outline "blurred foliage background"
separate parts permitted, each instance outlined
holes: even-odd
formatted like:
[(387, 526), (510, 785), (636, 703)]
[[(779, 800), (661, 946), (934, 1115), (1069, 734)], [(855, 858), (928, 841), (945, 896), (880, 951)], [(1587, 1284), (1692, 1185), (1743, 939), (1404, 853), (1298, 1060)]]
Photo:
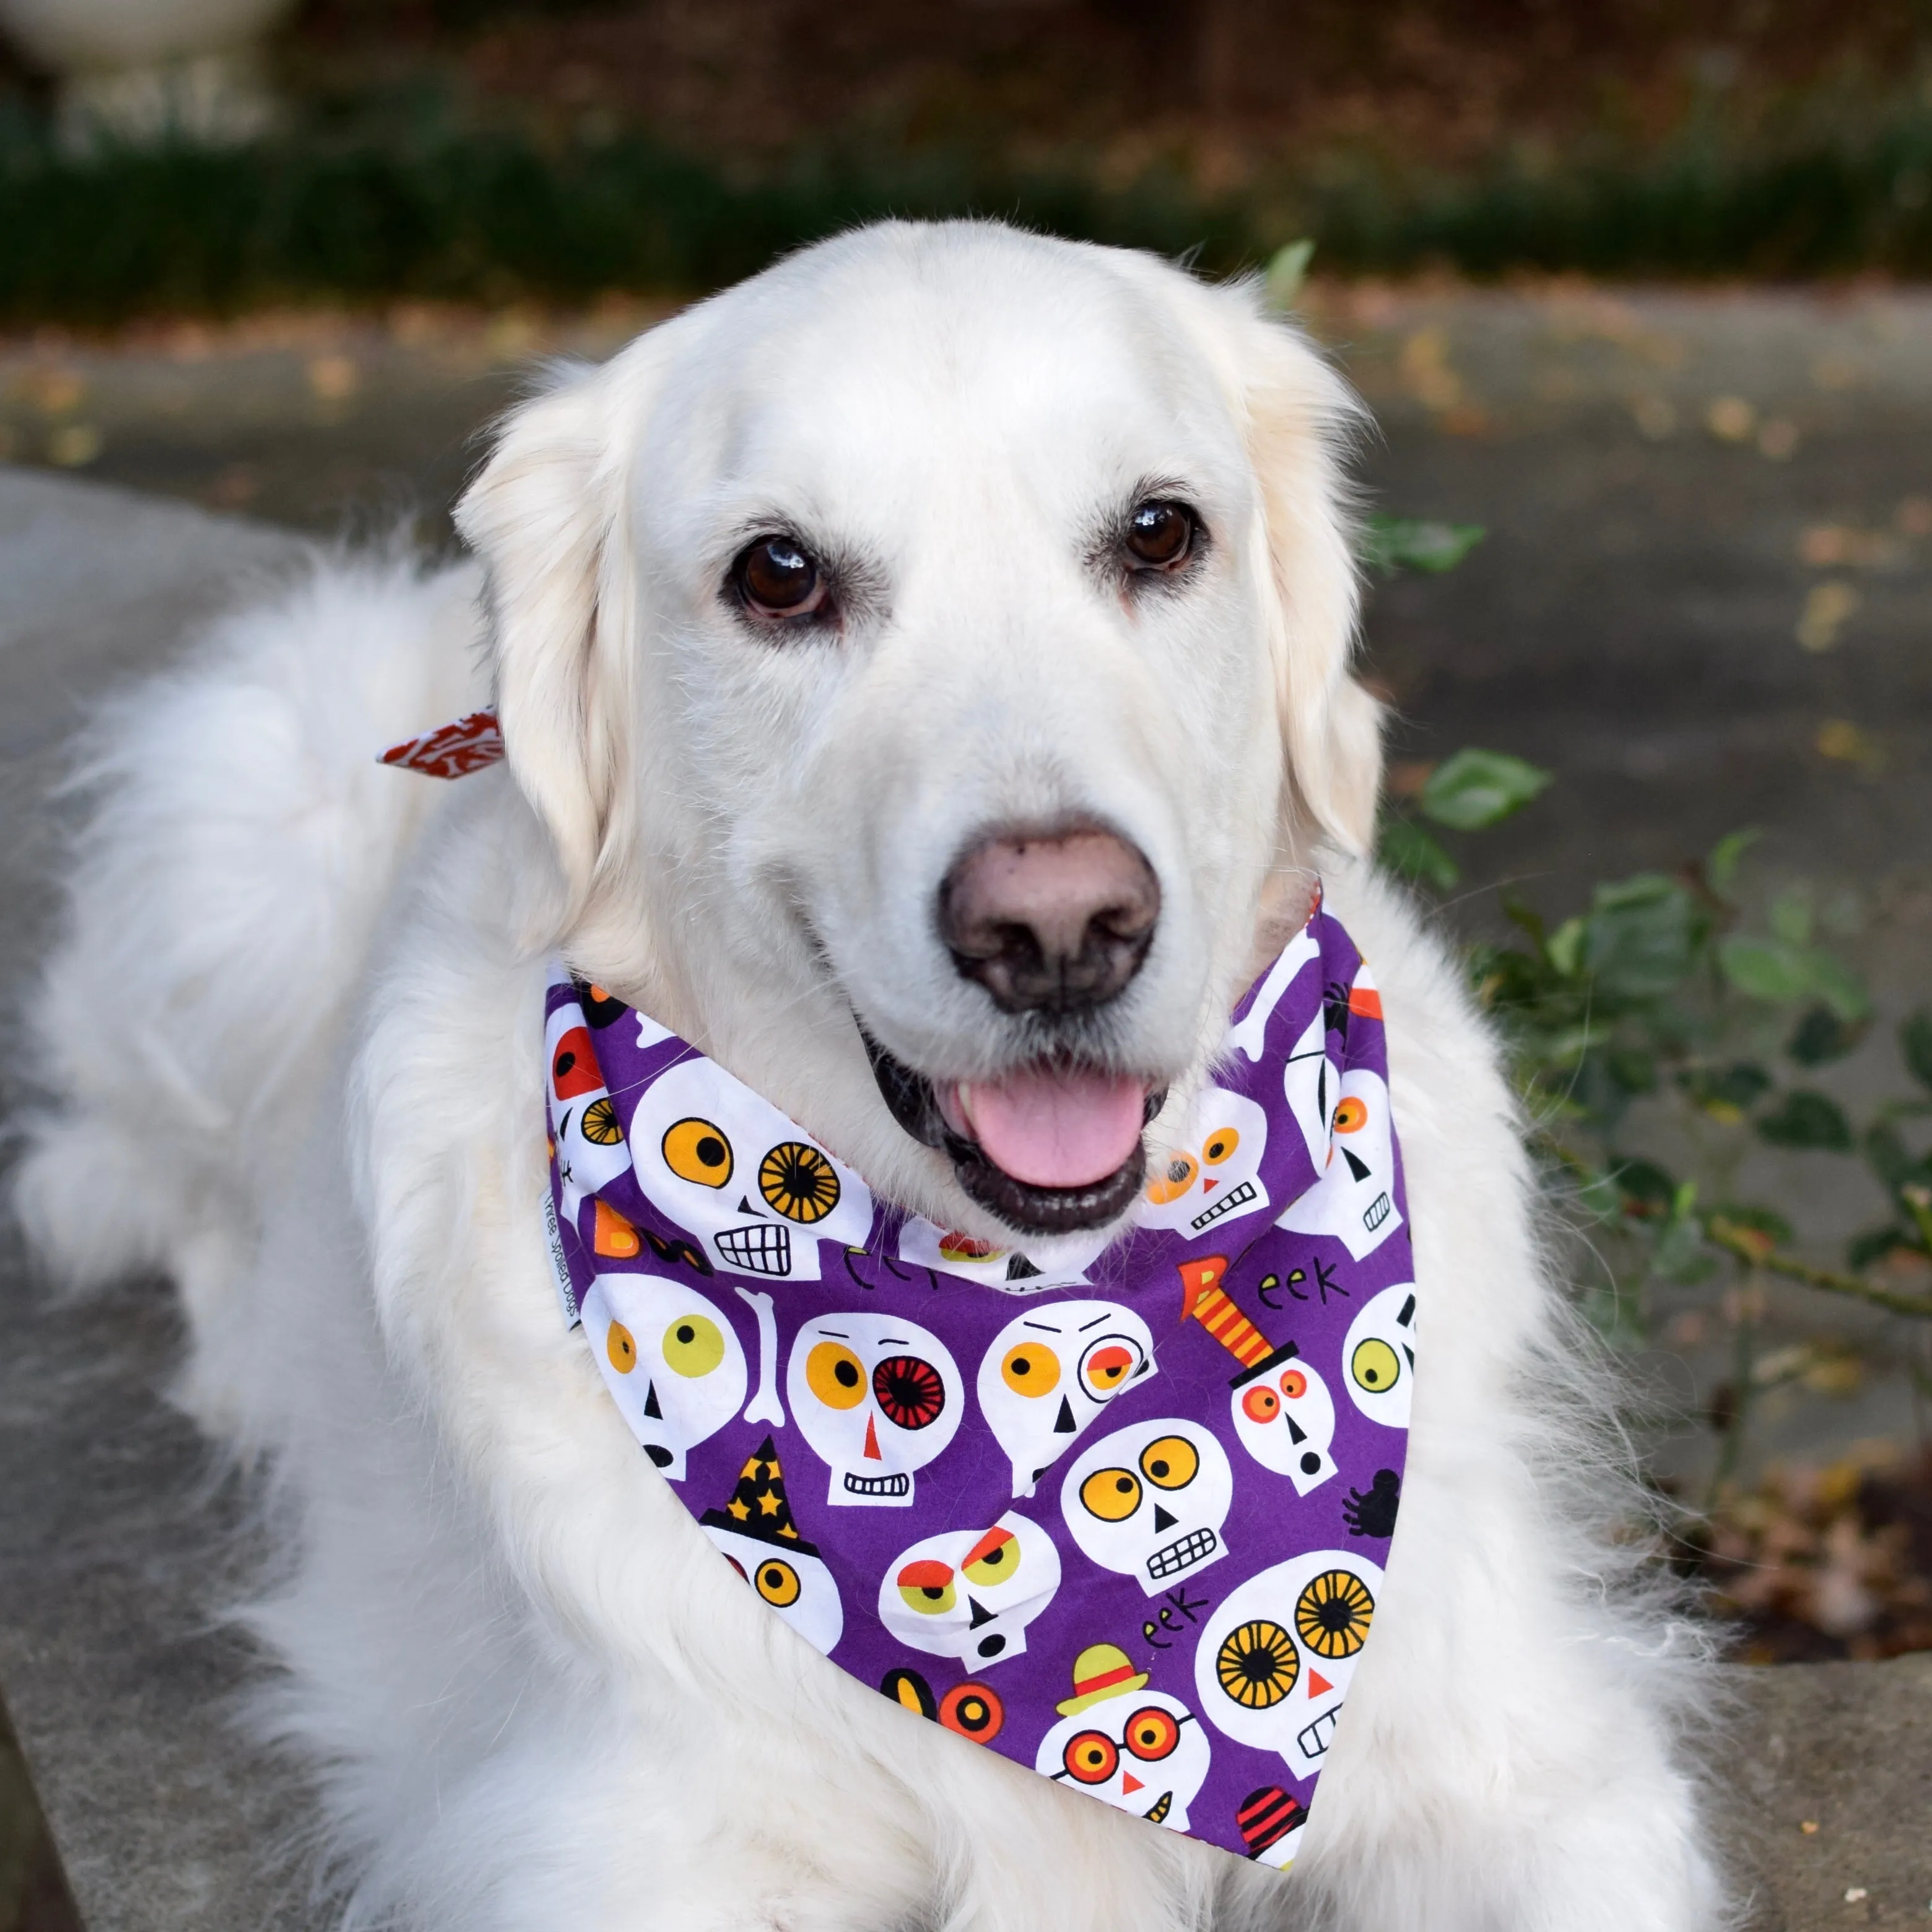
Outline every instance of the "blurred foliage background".
[(0, 316), (104, 320), (139, 310), (220, 311), (267, 300), (412, 294), (493, 302), (620, 288), (690, 294), (742, 275), (787, 248), (877, 214), (1004, 213), (1062, 232), (1180, 252), (1220, 270), (1259, 262), (1295, 236), (1314, 236), (1330, 269), (1802, 277), (1932, 269), (1932, 8), (1920, 0), (1738, 0), (1684, 8), (1654, 0), (1408, 0), (1369, 8), (1340, 0), (946, 0), (915, 8), (886, 0), (647, 0), (622, 6), (512, 0), (310, 0), (277, 49), (280, 124), (246, 151), (73, 153), (51, 136), (39, 76), (0, 69)]

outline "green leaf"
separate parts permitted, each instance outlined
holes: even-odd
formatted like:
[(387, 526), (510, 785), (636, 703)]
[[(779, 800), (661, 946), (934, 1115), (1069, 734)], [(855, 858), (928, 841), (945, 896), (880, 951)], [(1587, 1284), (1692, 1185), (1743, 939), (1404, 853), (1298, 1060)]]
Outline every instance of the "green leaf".
[(1785, 1049), (1790, 1058), (1803, 1066), (1820, 1066), (1843, 1057), (1858, 1045), (1867, 1030), (1862, 1022), (1845, 1022), (1828, 1005), (1820, 1002), (1807, 1009), (1792, 1033)]
[(1719, 898), (1727, 898), (1734, 884), (1744, 853), (1762, 836), (1758, 829), (1748, 828), (1732, 832), (1720, 839), (1708, 856), (1705, 866), (1705, 880), (1710, 890)]
[(1360, 538), (1359, 552), (1364, 567), (1388, 575), (1405, 568), (1441, 574), (1455, 568), (1487, 534), (1484, 526), (1431, 520), (1402, 519), (1373, 514), (1367, 520)]
[(1268, 307), (1278, 314), (1292, 310), (1305, 280), (1316, 245), (1312, 237), (1294, 239), (1276, 251), (1269, 261), (1264, 274), (1264, 294)]
[(1932, 1090), (1932, 1010), (1922, 1007), (1916, 1010), (1900, 1024), (1899, 1033), (1901, 1050), (1909, 1070), (1922, 1086)]
[(1918, 1245), (1916, 1232), (1893, 1223), (1867, 1231), (1852, 1238), (1847, 1246), (1846, 1256), (1849, 1265), (1854, 1270), (1862, 1270), (1882, 1260), (1898, 1249), (1914, 1250)]
[(1604, 1055), (1605, 1069), (1610, 1077), (1624, 1093), (1632, 1096), (1654, 1092), (1658, 1082), (1655, 1056), (1638, 1048), (1625, 1046), (1611, 1048)]
[(1566, 978), (1575, 978), (1581, 968), (1582, 945), (1585, 933), (1585, 922), (1582, 916), (1574, 916), (1562, 922), (1550, 935), (1546, 949), (1546, 955), (1556, 970)]
[(1634, 1218), (1660, 1218), (1669, 1214), (1678, 1193), (1678, 1185), (1665, 1170), (1646, 1160), (1630, 1160), (1621, 1163), (1611, 1175), (1624, 1201), (1624, 1213)]
[(1761, 1066), (1752, 1062), (1738, 1062), (1723, 1068), (1694, 1067), (1686, 1070), (1678, 1075), (1678, 1084), (1701, 1109), (1718, 1118), (1736, 1122), (1771, 1088), (1772, 1076)]
[(1772, 1004), (1788, 1004), (1800, 999), (1814, 989), (1814, 977), (1804, 954), (1781, 940), (1734, 934), (1727, 937), (1720, 944), (1719, 959), (1725, 976), (1732, 986), (1750, 997)]
[(1581, 959), (1603, 991), (1628, 999), (1646, 999), (1669, 991), (1688, 974), (1694, 960), (1698, 926), (1696, 908), (1685, 889), (1660, 874), (1642, 874), (1629, 880), (1598, 887), (1594, 908), (1585, 920)]
[(1614, 1177), (1608, 1173), (1594, 1174), (1578, 1185), (1575, 1197), (1584, 1210), (1598, 1222), (1608, 1221), (1624, 1210), (1624, 1201)]
[(1888, 1120), (1880, 1120), (1868, 1125), (1862, 1139), (1862, 1151), (1868, 1164), (1888, 1190), (1895, 1192), (1912, 1178), (1916, 1163), (1898, 1130)]
[(1798, 1149), (1850, 1152), (1854, 1145), (1851, 1126), (1838, 1105), (1824, 1095), (1803, 1089), (1789, 1091), (1779, 1106), (1757, 1120), (1757, 1130), (1762, 1138), (1774, 1144)]
[(1538, 796), (1552, 782), (1552, 774), (1512, 755), (1466, 746), (1432, 770), (1424, 785), (1418, 802), (1424, 814), (1436, 822), (1462, 832), (1484, 829), (1504, 820)]
[(1455, 887), (1461, 877), (1459, 867), (1443, 847), (1424, 829), (1397, 814), (1386, 817), (1381, 828), (1378, 856), (1384, 867), (1399, 874), (1445, 891)]
[(1787, 890), (1774, 899), (1769, 910), (1769, 922), (1776, 936), (1792, 946), (1802, 948), (1810, 944), (1813, 931), (1813, 908), (1810, 892), (1802, 886)]
[(1767, 1235), (1778, 1245), (1789, 1244), (1794, 1238), (1794, 1228), (1788, 1220), (1770, 1209), (1746, 1204), (1728, 1204), (1714, 1212), (1735, 1225)]
[(1813, 948), (1805, 956), (1813, 986), (1820, 998), (1840, 1020), (1850, 1026), (1862, 1021), (1870, 1014), (1870, 998), (1862, 980), (1852, 969), (1832, 954), (1822, 949)]
[(1545, 922), (1540, 914), (1515, 892), (1506, 890), (1500, 896), (1500, 905), (1504, 914), (1529, 938), (1539, 958), (1547, 957), (1548, 936)]
[(1706, 1279), (1714, 1271), (1717, 1262), (1705, 1246), (1702, 1226), (1694, 1212), (1696, 1192), (1695, 1183), (1686, 1182), (1677, 1190), (1668, 1219), (1659, 1233), (1652, 1257), (1652, 1267), (1660, 1276), (1675, 1282), (1688, 1285)]

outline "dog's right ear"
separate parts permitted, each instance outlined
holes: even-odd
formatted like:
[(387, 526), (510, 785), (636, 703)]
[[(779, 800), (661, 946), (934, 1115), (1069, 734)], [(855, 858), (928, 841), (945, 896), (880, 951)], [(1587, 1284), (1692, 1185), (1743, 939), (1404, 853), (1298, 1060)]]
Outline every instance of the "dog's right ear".
[(506, 422), (490, 459), (458, 502), (454, 520), (486, 568), (496, 704), (512, 776), (551, 835), (574, 907), (581, 907), (596, 872), (611, 809), (618, 759), (615, 736), (628, 712), (629, 614), (624, 524), (626, 437), (613, 418), (630, 413), (629, 355), (601, 368), (566, 374), (555, 388), (518, 407)]

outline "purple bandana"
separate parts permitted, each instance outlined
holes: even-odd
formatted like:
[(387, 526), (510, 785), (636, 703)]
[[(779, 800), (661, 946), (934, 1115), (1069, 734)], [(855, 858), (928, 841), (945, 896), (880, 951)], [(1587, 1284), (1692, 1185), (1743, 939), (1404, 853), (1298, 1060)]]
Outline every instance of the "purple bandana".
[(559, 974), (547, 994), (554, 1256), (560, 1289), (632, 1433), (727, 1560), (794, 1630), (848, 1672), (921, 1716), (1121, 1810), (1279, 1868), (1288, 1864), (1375, 1609), (1400, 1494), (1414, 1370), (1416, 1305), (1378, 995), (1341, 926), (1320, 908), (1237, 1010), (1218, 1068), (1178, 1151), (1150, 1178), (1130, 1231), (1108, 1244), (1057, 1241), (1034, 1261), (876, 1201), (863, 1179), (734, 1077), (634, 1008)]

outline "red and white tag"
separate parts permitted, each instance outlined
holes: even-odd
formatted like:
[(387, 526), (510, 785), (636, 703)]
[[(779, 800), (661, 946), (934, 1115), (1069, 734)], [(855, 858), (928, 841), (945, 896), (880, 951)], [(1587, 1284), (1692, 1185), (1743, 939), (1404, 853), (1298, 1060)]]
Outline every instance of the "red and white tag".
[(420, 736), (392, 746), (380, 755), (382, 764), (445, 779), (458, 778), (501, 761), (506, 752), (497, 714), (490, 710), (479, 710)]

